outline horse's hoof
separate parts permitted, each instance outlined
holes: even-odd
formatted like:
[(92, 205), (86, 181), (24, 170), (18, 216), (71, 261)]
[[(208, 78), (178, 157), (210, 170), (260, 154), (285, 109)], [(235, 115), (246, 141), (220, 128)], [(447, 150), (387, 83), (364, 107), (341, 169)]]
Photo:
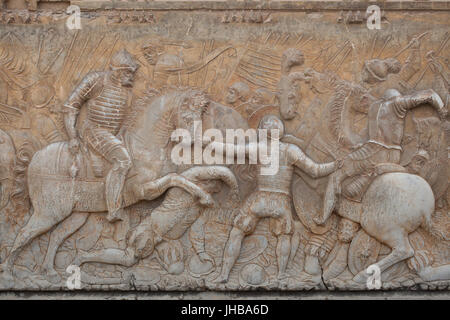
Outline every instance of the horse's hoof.
[(362, 271), (358, 273), (358, 274), (354, 276), (353, 281), (360, 284), (363, 284), (367, 282), (368, 276), (365, 271), (365, 270)]
[(54, 270), (49, 270), (47, 273), (47, 280), (52, 283), (55, 284), (56, 284), (60, 283), (62, 279), (60, 275), (53, 269)]

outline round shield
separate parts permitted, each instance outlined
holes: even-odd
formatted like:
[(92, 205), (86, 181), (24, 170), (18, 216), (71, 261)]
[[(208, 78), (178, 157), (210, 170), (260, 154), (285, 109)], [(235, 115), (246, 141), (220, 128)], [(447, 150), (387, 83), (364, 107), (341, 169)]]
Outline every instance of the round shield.
[(188, 269), (191, 275), (195, 277), (199, 277), (204, 276), (210, 273), (215, 270), (215, 265), (213, 261), (201, 261), (198, 255), (197, 254), (193, 254), (189, 260), (188, 265)]
[(362, 228), (356, 235), (353, 239), (350, 245), (348, 255), (348, 265), (351, 272), (355, 275), (377, 261), (381, 246), (381, 243), (372, 237), (367, 234)]

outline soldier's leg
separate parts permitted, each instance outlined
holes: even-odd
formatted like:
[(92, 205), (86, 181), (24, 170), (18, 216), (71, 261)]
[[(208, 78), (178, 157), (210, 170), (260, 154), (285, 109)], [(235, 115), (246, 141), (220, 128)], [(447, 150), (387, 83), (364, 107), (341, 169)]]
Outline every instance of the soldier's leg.
[(244, 204), (241, 211), (235, 219), (227, 242), (225, 246), (223, 257), (221, 273), (215, 281), (219, 283), (224, 283), (228, 281), (229, 274), (232, 268), (240, 253), (241, 245), (245, 235), (249, 234), (253, 232), (259, 219), (250, 211), (250, 207), (249, 202), (253, 201), (253, 197), (251, 195)]
[(124, 250), (120, 249), (112, 248), (101, 250), (95, 250), (84, 254), (76, 258), (73, 263), (74, 264), (79, 266), (83, 264), (88, 262), (92, 262), (108, 264), (122, 265), (128, 267), (132, 266), (139, 261), (138, 260), (133, 249), (132, 248), (128, 248)]
[(290, 203), (282, 200), (276, 202), (279, 203), (279, 208), (275, 208), (276, 212), (275, 213), (277, 217), (271, 218), (270, 221), (270, 229), (273, 234), (277, 237), (276, 253), (278, 265), (278, 279), (283, 279), (289, 276), (286, 272), (289, 259), (291, 252), (291, 236), (293, 229), (293, 220), (291, 214), (290, 207)]
[(122, 213), (122, 192), (126, 176), (131, 166), (131, 159), (126, 149), (122, 146), (118, 146), (113, 151), (109, 153), (109, 159), (113, 165), (106, 178), (106, 201), (108, 210), (107, 221), (113, 222), (121, 219), (120, 217)]
[(276, 252), (278, 264), (278, 279), (282, 279), (287, 277), (288, 275), (286, 272), (287, 266), (289, 259), (290, 252), (291, 246), (291, 235), (282, 234), (277, 237), (277, 243)]
[(129, 267), (135, 264), (140, 260), (149, 256), (153, 253), (154, 247), (154, 234), (151, 229), (151, 226), (148, 222), (148, 217), (135, 228), (131, 230), (127, 236), (127, 246), (124, 250), (122, 249), (110, 248), (102, 250), (96, 250), (85, 253), (81, 255), (78, 255), (74, 262), (75, 265), (81, 265), (88, 262), (93, 262), (109, 264), (116, 264)]

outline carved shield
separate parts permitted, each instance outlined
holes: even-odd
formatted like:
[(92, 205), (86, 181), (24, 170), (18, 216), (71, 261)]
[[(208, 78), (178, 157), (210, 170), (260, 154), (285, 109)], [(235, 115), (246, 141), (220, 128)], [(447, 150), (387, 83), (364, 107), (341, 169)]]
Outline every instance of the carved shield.
[(348, 265), (351, 272), (355, 275), (377, 261), (378, 256), (381, 248), (381, 243), (369, 235), (361, 228), (353, 239), (350, 245), (348, 255)]
[(331, 228), (333, 220), (336, 218), (334, 214), (330, 217), (324, 225), (318, 226), (313, 220), (314, 217), (320, 214), (323, 209), (323, 196), (319, 194), (307, 184), (304, 179), (306, 179), (306, 174), (301, 177), (295, 176), (292, 186), (292, 191), (294, 206), (298, 217), (305, 227), (314, 234), (324, 234)]

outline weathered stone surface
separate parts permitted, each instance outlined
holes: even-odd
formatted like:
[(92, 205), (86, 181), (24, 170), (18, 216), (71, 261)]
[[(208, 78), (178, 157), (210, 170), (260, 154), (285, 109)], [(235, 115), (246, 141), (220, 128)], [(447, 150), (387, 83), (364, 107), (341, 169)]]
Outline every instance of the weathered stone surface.
[[(197, 291), (254, 290), (371, 290), (368, 268), (379, 270), (381, 289), (448, 290), (450, 282), (449, 147), (449, 1), (389, 1), (379, 3), (381, 29), (368, 29), (367, 2), (309, 1), (146, 1), (72, 1), (80, 10), (80, 29), (69, 29), (67, 21), (75, 25), (76, 16), (65, 12), (67, 2), (14, 1), (1, 3), (0, 26), (0, 291), (66, 291), (78, 269), (83, 290)], [(217, 134), (226, 135), (228, 129), (244, 129), (236, 133), (241, 138), (247, 129), (273, 129), (269, 141), (248, 139), (242, 155), (246, 163), (237, 163), (234, 154), (224, 164), (196, 161), (195, 150), (205, 153), (239, 144), (239, 140), (218, 141)], [(250, 164), (252, 150), (267, 145), (272, 160), (276, 159), (276, 171), (260, 157)], [(192, 150), (189, 163), (176, 163), (173, 150)], [(184, 129), (195, 144), (178, 143), (173, 137)], [(215, 140), (204, 136), (214, 132)]]

